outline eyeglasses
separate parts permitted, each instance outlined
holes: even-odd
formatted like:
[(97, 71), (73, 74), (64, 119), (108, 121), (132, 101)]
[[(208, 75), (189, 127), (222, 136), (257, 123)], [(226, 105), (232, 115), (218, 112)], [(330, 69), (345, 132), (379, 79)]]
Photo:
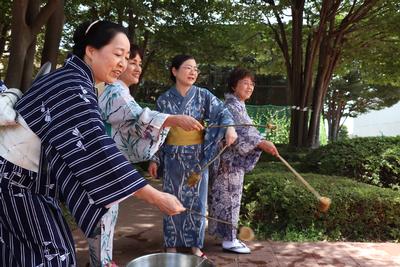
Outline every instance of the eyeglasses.
[(188, 72), (191, 72), (192, 71), (198, 74), (200, 73), (200, 71), (197, 67), (188, 65), (185, 65), (181, 67), (182, 69)]
[(240, 82), (240, 83), (245, 86), (250, 86), (255, 87), (255, 82), (243, 81)]

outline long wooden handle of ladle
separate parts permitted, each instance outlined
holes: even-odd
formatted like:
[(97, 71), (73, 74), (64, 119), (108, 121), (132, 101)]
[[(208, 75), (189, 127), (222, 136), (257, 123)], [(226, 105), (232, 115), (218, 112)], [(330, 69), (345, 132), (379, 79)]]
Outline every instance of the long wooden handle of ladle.
[(222, 149), (215, 155), (213, 159), (212, 159), (208, 162), (201, 168), (201, 172), (205, 170), (208, 166), (212, 164), (217, 158), (221, 156), (221, 154), (225, 151), (228, 146), (229, 145), (224, 145)]
[(292, 167), (287, 161), (278, 154), (277, 156), (282, 163), (290, 170), (301, 183), (303, 183), (308, 190), (319, 200), (321, 199), (321, 196), (308, 182), (294, 169)]
[(219, 222), (224, 224), (231, 225), (233, 228), (238, 229), (238, 227), (231, 223), (230, 222), (215, 218), (205, 215), (202, 214), (202, 213), (195, 211), (191, 209), (187, 209), (185, 210), (196, 215), (212, 220)]

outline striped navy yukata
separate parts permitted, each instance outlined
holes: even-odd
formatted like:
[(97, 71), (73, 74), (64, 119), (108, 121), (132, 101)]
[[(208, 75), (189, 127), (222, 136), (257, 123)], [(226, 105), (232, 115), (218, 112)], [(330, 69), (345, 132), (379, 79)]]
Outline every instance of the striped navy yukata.
[(101, 119), (94, 87), (94, 81), (90, 68), (75, 55), (68, 59), (63, 67), (39, 79), (17, 104), (16, 108), (35, 134), (40, 138), (42, 143), (39, 173), (26, 170), (0, 157), (0, 266), (77, 266), (72, 236), (61, 212), (59, 201), (64, 201), (86, 236), (90, 236), (103, 214), (107, 211), (106, 207), (133, 193), (147, 184), (145, 180), (127, 161), (117, 148), (113, 140), (107, 136)]

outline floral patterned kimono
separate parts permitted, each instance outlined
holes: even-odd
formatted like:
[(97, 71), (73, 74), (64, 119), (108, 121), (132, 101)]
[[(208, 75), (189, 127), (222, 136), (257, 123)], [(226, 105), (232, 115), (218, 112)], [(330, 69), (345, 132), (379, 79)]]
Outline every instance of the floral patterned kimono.
[[(192, 170), (199, 171), (199, 166), (202, 166), (212, 158), (217, 151), (217, 147), (216, 143), (223, 138), (226, 129), (218, 128), (214, 128), (206, 130), (203, 144), (187, 145), (169, 145), (168, 142), (162, 146), (159, 155), (159, 164), (163, 181), (163, 190), (176, 196), (183, 204), (187, 209), (191, 209), (205, 215), (208, 186), (208, 170), (204, 170), (201, 174), (202, 178), (196, 186), (190, 188), (187, 184), (187, 179)], [(157, 109), (164, 113), (189, 115), (200, 121), (208, 121), (209, 124), (230, 124), (233, 122), (230, 114), (227, 109), (223, 107), (223, 103), (206, 89), (192, 86), (189, 90), (186, 96), (182, 96), (174, 86), (158, 98), (157, 103)], [(203, 247), (205, 230), (205, 219), (198, 215), (188, 212), (173, 216), (164, 216), (164, 237), (165, 247)]]
[[(101, 116), (105, 124), (107, 134), (112, 137), (116, 143), (118, 148), (122, 153), (131, 163), (135, 163), (149, 160), (159, 148), (165, 140), (169, 129), (162, 128), (162, 126), (169, 115), (165, 114), (145, 108), (141, 108), (130, 94), (129, 89), (121, 80), (114, 83), (106, 86), (104, 91), (99, 97), (99, 105), (101, 112)], [(99, 225), (95, 230), (95, 234), (88, 239), (90, 250), (90, 256), (91, 266), (105, 266), (112, 261), (113, 241), (114, 231), (117, 220), (118, 212), (118, 205), (113, 205), (109, 210), (102, 218)]]
[(101, 110), (101, 115), (106, 127), (107, 132), (113, 139), (122, 153), (131, 163), (135, 163), (150, 160), (153, 155), (157, 152), (165, 140), (169, 129), (161, 128), (168, 116), (169, 115), (141, 107), (130, 94), (129, 89), (121, 80), (114, 83), (106, 86), (105, 90), (99, 97), (99, 106)]
[[(263, 139), (255, 127), (237, 127), (238, 140), (231, 146), (227, 148), (220, 158), (219, 165), (213, 167), (210, 185), (209, 202), (209, 216), (230, 222), (234, 225), (238, 224), (243, 185), (244, 174), (252, 170), (260, 157), (262, 150), (256, 147)], [(225, 106), (231, 113), (236, 124), (252, 124), (252, 120), (248, 116), (244, 102), (239, 101), (237, 97), (232, 94), (225, 94)], [(218, 237), (226, 241), (233, 241), (236, 237), (236, 230), (229, 225), (213, 221), (209, 221), (209, 233)]]

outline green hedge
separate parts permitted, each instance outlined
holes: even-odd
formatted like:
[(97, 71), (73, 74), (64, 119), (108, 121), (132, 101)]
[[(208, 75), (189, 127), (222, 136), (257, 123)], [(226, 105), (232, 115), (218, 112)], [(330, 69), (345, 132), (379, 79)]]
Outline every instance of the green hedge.
[[(290, 146), (287, 144), (275, 144), (275, 145), (278, 150), (280, 155), (286, 160), (290, 162), (301, 162), (304, 158), (309, 153), (311, 149), (307, 148), (298, 148)], [(277, 158), (267, 153), (262, 153), (259, 161), (263, 162), (280, 161)]]
[(395, 137), (379, 137), (355, 138), (332, 143), (309, 152), (302, 160), (302, 170), (325, 174), (333, 174), (352, 177), (359, 181), (371, 184), (385, 187), (389, 187), (394, 189), (400, 187), (400, 136)]
[(394, 190), (382, 188), (361, 183), (342, 177), (311, 174), (305, 174), (304, 178), (323, 196), (331, 197), (332, 203), (330, 209), (327, 214), (320, 213), (317, 208), (318, 202), (313, 195), (288, 172), (284, 172), (280, 163), (265, 164), (265, 163), (246, 176), (241, 211), (241, 223), (252, 227), (256, 232), (259, 238), (296, 241), (337, 240), (362, 241), (373, 241), (400, 240), (400, 195)]

